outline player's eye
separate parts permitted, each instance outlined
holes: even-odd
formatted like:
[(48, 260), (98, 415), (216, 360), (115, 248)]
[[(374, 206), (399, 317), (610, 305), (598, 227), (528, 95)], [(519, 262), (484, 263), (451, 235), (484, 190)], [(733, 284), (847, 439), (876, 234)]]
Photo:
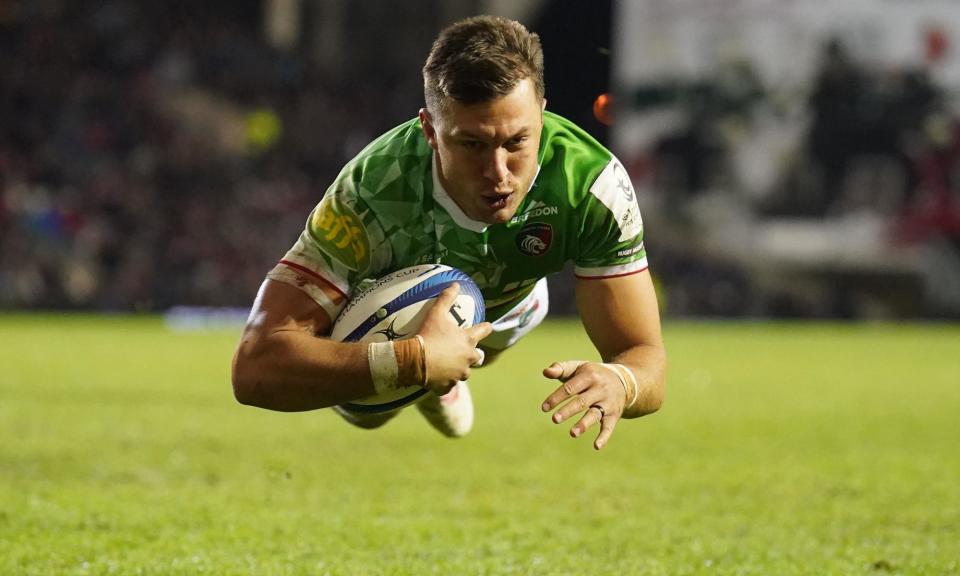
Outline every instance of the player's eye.
[(479, 141), (475, 140), (464, 140), (466, 141), (461, 141), (461, 145), (465, 148), (469, 150), (473, 150), (474, 151), (482, 149), (483, 143)]
[(513, 151), (522, 148), (528, 139), (528, 136), (521, 136), (519, 137), (513, 138), (508, 141), (505, 146), (507, 149)]

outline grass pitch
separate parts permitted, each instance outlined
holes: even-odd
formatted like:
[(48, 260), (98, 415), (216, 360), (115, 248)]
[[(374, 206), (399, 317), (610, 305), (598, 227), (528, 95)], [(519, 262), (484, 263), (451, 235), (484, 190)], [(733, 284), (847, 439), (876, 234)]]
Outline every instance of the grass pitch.
[(960, 326), (669, 324), (665, 332), (671, 365), (666, 406), (654, 416), (622, 423), (606, 449), (593, 452), (590, 436), (574, 440), (538, 410), (552, 386), (538, 372), (553, 359), (593, 358), (592, 348), (575, 321), (550, 321), (471, 382), (478, 414), (474, 433), (456, 442), (439, 437), (412, 409), (379, 431), (354, 430), (329, 411), (283, 415), (237, 405), (229, 388), (229, 362), (238, 331), (171, 333), (155, 318), (108, 318), (0, 315), (0, 574), (277, 574), (463, 574), (955, 574), (960, 572)]

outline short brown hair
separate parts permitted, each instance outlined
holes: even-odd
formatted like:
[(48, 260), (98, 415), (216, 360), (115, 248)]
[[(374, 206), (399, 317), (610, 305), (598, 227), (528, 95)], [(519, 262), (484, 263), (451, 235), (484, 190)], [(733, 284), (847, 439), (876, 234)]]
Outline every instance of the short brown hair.
[(542, 100), (544, 96), (543, 53), (538, 35), (530, 32), (519, 22), (497, 16), (475, 16), (456, 22), (442, 31), (434, 42), (423, 69), (425, 102), (431, 112), (440, 112), (449, 99), (468, 105), (492, 100), (510, 93), (521, 80), (531, 78), (537, 95)]

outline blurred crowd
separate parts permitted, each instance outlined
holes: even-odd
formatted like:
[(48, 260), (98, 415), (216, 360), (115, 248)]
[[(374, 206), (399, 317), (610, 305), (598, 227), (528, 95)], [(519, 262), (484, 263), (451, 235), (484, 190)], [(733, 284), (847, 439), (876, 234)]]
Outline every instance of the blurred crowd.
[[(418, 67), (448, 3), (430, 0), (436, 22), (397, 7), (352, 4), (344, 22), (356, 37), (382, 36), (393, 51), (358, 51), (347, 41), (332, 58), (315, 29), (302, 32), (303, 42), (280, 50), (263, 39), (263, 0), (145, 3), (122, 0), (0, 0), (0, 309), (165, 310), (177, 305), (247, 307), (269, 267), (292, 245), (308, 214), (344, 163), (380, 132), (413, 116), (422, 95)], [(667, 201), (663, 213), (652, 213), (652, 262), (668, 313), (683, 315), (842, 315), (849, 306), (781, 307), (779, 295), (761, 296), (748, 268), (709, 249), (706, 256), (692, 251), (693, 240), (711, 238), (710, 226), (731, 229), (730, 219), (717, 217), (717, 196), (756, 224), (776, 218), (807, 218), (849, 229), (845, 216), (869, 210), (893, 225), (894, 242), (937, 242), (946, 248), (924, 270), (952, 270), (947, 283), (921, 269), (920, 291), (960, 281), (960, 132), (953, 98), (922, 69), (886, 70), (866, 67), (834, 40), (825, 43), (819, 69), (790, 107), (744, 62), (735, 62), (712, 78), (639, 87), (627, 105), (642, 112), (672, 106), (688, 121), (662, 135), (637, 159), (623, 156), (636, 181)], [(565, 65), (547, 66), (550, 106), (603, 139), (605, 127), (590, 115), (590, 102), (609, 87), (609, 63), (604, 52), (577, 50), (564, 40), (571, 25), (580, 26), (585, 45), (609, 45), (611, 2), (592, 4), (546, 2), (537, 23), (549, 61)], [(563, 275), (554, 285), (557, 312), (572, 311), (569, 283)], [(939, 309), (960, 315), (960, 292), (948, 287)], [(830, 286), (830, 291), (851, 295), (847, 284)], [(880, 257), (897, 246), (877, 246)]]
[[(248, 305), (267, 268), (293, 243), (307, 215), (341, 166), (373, 135), (416, 111), (396, 110), (388, 90), (359, 90), (348, 84), (331, 82), (299, 51), (277, 51), (264, 43), (258, 25), (261, 2), (202, 3), (64, 2), (0, 2), (0, 308), (95, 308), (109, 310), (153, 310), (186, 303), (197, 305)], [(360, 106), (369, 112), (359, 118), (348, 112)]]

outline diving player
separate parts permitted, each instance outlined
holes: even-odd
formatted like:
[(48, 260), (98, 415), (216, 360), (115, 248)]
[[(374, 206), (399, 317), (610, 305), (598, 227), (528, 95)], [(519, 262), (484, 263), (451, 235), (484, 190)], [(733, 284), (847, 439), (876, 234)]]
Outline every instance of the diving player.
[[(570, 432), (575, 438), (599, 423), (595, 446), (598, 450), (608, 441), (619, 419), (637, 417), (658, 410), (663, 398), (666, 360), (655, 293), (647, 266), (641, 218), (630, 178), (611, 153), (573, 123), (546, 110), (542, 52), (538, 38), (516, 21), (482, 15), (461, 21), (440, 32), (423, 69), (426, 105), (415, 118), (378, 137), (346, 165), (311, 214), (298, 241), (266, 276), (233, 361), (234, 391), (239, 402), (276, 410), (307, 410), (332, 406), (352, 424), (374, 429), (396, 413), (358, 413), (339, 405), (392, 386), (421, 385), (432, 390), (416, 405), (434, 426), (448, 436), (463, 436), (472, 426), (473, 408), (466, 382), (473, 366), (492, 359), (541, 322), (549, 309), (545, 277), (571, 261), (575, 264), (577, 305), (583, 324), (603, 362), (560, 359), (542, 371), (560, 384), (540, 406), (557, 424), (580, 415)], [(445, 313), (456, 294), (454, 286), (440, 295), (417, 337), (388, 343), (389, 350), (327, 340), (333, 321), (359, 284), (401, 268), (424, 263), (444, 263), (470, 274), (485, 296), (487, 322), (463, 330)]]

